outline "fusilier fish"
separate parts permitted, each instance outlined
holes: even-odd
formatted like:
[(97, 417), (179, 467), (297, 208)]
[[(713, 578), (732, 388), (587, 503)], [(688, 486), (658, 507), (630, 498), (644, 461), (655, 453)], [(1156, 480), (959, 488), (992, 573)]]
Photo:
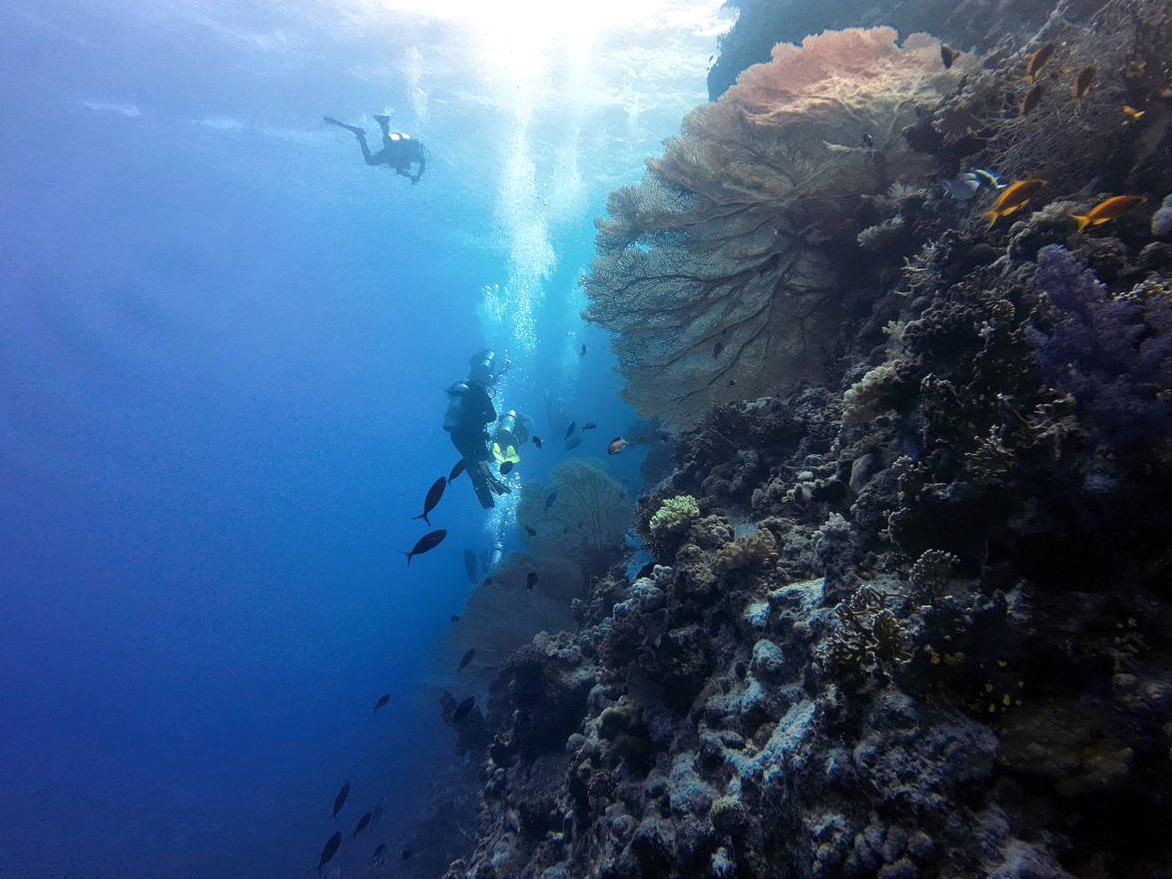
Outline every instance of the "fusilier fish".
[(471, 648), (463, 656), (458, 666), (457, 671), (459, 673), (470, 663), (476, 654), (476, 648)]
[(475, 705), (475, 696), (470, 696), (461, 702), (456, 708), (453, 714), (452, 723), (458, 723), (467, 716)]
[(340, 789), (335, 799), (333, 807), (332, 817), (336, 818), (338, 814), (344, 805), (349, 794), (351, 787), (350, 782), (346, 782)]
[(361, 816), (352, 835), (356, 837), (358, 835), (370, 824), (372, 817), (372, 812), (368, 812)]
[(319, 863), (317, 867), (319, 873), (324, 866), (333, 858), (337, 851), (342, 840), (342, 835), (340, 831), (333, 834), (324, 846)]
[(547, 497), (545, 504), (545, 508), (548, 509), (556, 502), (558, 495), (557, 491), (552, 491)]
[(419, 539), (411, 551), (403, 553), (407, 556), (407, 562), (409, 566), (412, 558), (412, 557), (419, 554), (423, 554), (433, 549), (441, 543), (446, 536), (447, 532), (444, 528), (430, 532)]
[(390, 699), (390, 694), (383, 694), (377, 701), (372, 711), (376, 713), (388, 704)]
[(565, 437), (568, 439), (574, 431), (577, 425), (576, 421), (570, 423), (565, 432)]
[(447, 479), (449, 484), (461, 475), (464, 471), (466, 467), (466, 459), (461, 458), (452, 468)]
[(443, 496), (447, 481), (444, 477), (440, 477), (433, 484), (429, 490), (425, 499), (424, 510), (421, 514), (413, 517), (413, 519), (423, 519), (430, 526), (429, 514), (435, 507)]

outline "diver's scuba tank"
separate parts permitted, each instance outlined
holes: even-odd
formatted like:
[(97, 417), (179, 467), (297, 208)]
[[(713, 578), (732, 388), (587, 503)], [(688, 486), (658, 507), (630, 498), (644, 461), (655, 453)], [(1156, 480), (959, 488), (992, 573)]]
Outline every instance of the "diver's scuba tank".
[(504, 541), (498, 538), (494, 543), (489, 557), (488, 570), (493, 570), (500, 562), (504, 553)]
[(510, 410), (501, 416), (493, 433), (491, 447), (493, 455), (498, 463), (509, 461), (515, 464), (520, 461), (518, 451), (520, 446), (530, 439), (530, 419), (526, 416), (518, 414), (515, 410)]
[(487, 385), (492, 383), (496, 377), (494, 372), (495, 358), (495, 352), (490, 349), (484, 349), (473, 356), (469, 362), (469, 380), (478, 381)]

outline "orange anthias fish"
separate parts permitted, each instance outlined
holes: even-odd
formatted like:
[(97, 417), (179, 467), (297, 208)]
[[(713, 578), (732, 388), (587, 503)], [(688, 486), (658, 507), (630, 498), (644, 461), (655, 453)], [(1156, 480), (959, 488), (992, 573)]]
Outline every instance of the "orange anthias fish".
[(1036, 190), (1041, 187), (1047, 185), (1047, 181), (1036, 178), (1030, 178), (1012, 184), (1002, 191), (991, 209), (982, 214), (990, 219), (989, 229), (1002, 217), (1010, 215), (1026, 205)]
[(1146, 201), (1146, 197), (1126, 195), (1110, 198), (1098, 204), (1086, 215), (1071, 215), (1072, 218), (1078, 221), (1078, 233), (1090, 226), (1100, 225), (1116, 219), (1128, 211)]
[(1051, 41), (1040, 46), (1030, 57), (1027, 67), (1027, 75), (1030, 80), (1034, 79), (1052, 55), (1057, 45)]
[(1127, 105), (1123, 105), (1122, 110), (1124, 114), (1128, 117), (1123, 123), (1125, 126), (1132, 122), (1137, 122), (1144, 117), (1146, 111), (1139, 110)]
[(1075, 99), (1081, 101), (1091, 87), (1097, 79), (1097, 69), (1093, 66), (1088, 66), (1079, 72), (1075, 80), (1072, 88), (1072, 92)]

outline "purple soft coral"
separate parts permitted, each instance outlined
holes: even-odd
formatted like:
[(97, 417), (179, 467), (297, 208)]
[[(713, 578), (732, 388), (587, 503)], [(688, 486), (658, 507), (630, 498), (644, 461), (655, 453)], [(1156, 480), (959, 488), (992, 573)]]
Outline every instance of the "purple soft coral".
[(1051, 245), (1040, 250), (1034, 284), (1047, 295), (1052, 306), (1046, 330), (1031, 326), (1027, 331), (1047, 383), (1073, 396), (1085, 423), (1121, 447), (1142, 444), (1172, 434), (1172, 407), (1156, 393), (1169, 387), (1172, 380), (1172, 301), (1162, 292), (1145, 297), (1138, 291), (1114, 297), (1081, 259), (1059, 245)]

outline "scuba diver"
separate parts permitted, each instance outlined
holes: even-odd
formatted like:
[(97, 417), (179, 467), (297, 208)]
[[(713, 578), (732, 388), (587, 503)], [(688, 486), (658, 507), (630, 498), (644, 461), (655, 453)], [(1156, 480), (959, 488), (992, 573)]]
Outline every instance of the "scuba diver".
[(490, 472), (489, 463), (493, 456), (489, 447), (490, 437), (485, 427), (498, 418), (489, 390), (511, 365), (507, 358), (499, 371), (495, 371), (495, 352), (483, 349), (469, 360), (469, 374), (466, 380), (456, 382), (447, 389), (449, 402), (443, 426), (450, 436), (452, 442), (463, 458), (477, 498), (486, 510), (495, 506), (494, 496), (510, 492), (509, 487)]
[[(390, 117), (385, 115), (374, 115), (383, 135), (383, 147), (378, 153), (372, 154), (366, 140), (366, 133), (361, 127), (351, 126), (331, 117), (324, 117), (324, 122), (349, 130), (357, 136), (365, 162), (370, 166), (383, 165), (394, 168), (397, 174), (410, 178), (413, 185), (417, 184), (425, 169), (430, 152), (421, 142), (404, 133), (390, 132), (389, 127)], [(410, 169), (412, 165), (418, 165), (417, 170), (413, 174)]]

